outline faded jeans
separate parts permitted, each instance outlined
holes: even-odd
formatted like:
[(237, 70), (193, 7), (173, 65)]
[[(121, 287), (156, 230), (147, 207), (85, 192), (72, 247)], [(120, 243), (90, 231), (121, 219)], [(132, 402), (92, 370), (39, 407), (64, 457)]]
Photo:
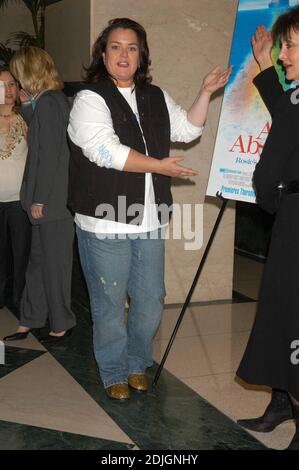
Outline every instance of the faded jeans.
[[(153, 364), (152, 353), (152, 341), (161, 319), (165, 294), (164, 281), (164, 241), (161, 237), (154, 239), (132, 239), (131, 235), (112, 236), (115, 238), (100, 238), (94, 233), (84, 231), (77, 227), (77, 232), (80, 258), (89, 292), (93, 325), (93, 335), (94, 353), (105, 388), (118, 383), (127, 383), (129, 373), (142, 373)], [(130, 301), (129, 312), (127, 322), (125, 315), (125, 302), (127, 293)]]

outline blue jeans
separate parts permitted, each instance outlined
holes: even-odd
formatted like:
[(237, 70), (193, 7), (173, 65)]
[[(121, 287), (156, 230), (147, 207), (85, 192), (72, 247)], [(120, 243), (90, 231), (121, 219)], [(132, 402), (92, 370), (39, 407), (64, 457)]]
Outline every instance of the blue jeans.
[[(142, 373), (153, 363), (152, 354), (152, 340), (161, 319), (165, 294), (164, 281), (164, 240), (160, 238), (154, 239), (133, 239), (129, 236), (122, 236), (114, 239), (108, 238), (100, 239), (96, 234), (82, 230), (77, 226), (77, 232), (81, 264), (84, 272), (89, 292), (93, 325), (93, 331), (94, 353), (105, 388), (118, 383), (127, 383), (129, 373)], [(125, 316), (125, 302), (127, 293), (130, 300), (129, 312), (127, 322)]]

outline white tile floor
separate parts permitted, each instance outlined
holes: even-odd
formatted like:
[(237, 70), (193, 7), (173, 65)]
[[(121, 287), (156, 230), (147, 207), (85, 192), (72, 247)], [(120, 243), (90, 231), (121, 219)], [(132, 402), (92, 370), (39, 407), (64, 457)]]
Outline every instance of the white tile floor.
[[(81, 386), (51, 354), (47, 352), (39, 357), (18, 368), (1, 378), (0, 397), (0, 420), (88, 436), (129, 444), (133, 444), (132, 440), (127, 435), (103, 409), (91, 397)], [(18, 323), (16, 319), (10, 311), (5, 308), (0, 310), (0, 327), (1, 337), (15, 330)], [(42, 344), (30, 333), (25, 340), (9, 343), (10, 347), (41, 350), (46, 351)]]
[[(235, 373), (246, 345), (256, 310), (256, 302), (202, 306), (194, 306), (186, 311), (185, 316), (165, 365), (167, 369), (221, 411), (233, 419), (260, 416), (269, 400), (270, 395), (266, 388), (254, 389), (236, 380)], [(258, 299), (259, 286), (264, 265), (244, 257), (235, 256), (235, 275), (234, 290), (253, 299)], [(156, 361), (160, 362), (180, 311), (176, 308), (166, 310), (159, 330), (154, 341), (154, 356)], [(270, 448), (281, 449), (286, 448), (292, 437), (295, 427), (293, 422), (288, 422), (281, 425), (274, 431), (270, 433), (251, 433), (258, 439)]]

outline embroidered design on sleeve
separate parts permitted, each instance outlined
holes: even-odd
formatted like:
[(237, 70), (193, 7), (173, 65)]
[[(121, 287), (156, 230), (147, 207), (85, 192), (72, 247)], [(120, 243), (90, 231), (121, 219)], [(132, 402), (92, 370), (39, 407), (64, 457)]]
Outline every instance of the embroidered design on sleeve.
[(104, 166), (108, 168), (110, 168), (112, 165), (112, 156), (107, 148), (104, 144), (101, 144), (99, 148), (98, 149), (98, 153), (100, 158), (99, 162), (99, 166)]

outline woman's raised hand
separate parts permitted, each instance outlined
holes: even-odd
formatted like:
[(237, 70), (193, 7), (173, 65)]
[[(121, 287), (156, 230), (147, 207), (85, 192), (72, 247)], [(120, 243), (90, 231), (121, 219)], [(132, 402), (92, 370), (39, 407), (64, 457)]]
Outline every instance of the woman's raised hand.
[(271, 57), (271, 51), (273, 47), (273, 42), (271, 32), (266, 29), (264, 25), (259, 25), (256, 29), (255, 33), (252, 37), (251, 41), (253, 53), (255, 59), (259, 66), (261, 70), (263, 70), (273, 65)]
[(226, 69), (222, 71), (220, 67), (221, 66), (217, 66), (207, 74), (203, 80), (202, 89), (206, 92), (210, 94), (225, 86), (227, 83), (231, 74), (233, 66), (232, 65)]

